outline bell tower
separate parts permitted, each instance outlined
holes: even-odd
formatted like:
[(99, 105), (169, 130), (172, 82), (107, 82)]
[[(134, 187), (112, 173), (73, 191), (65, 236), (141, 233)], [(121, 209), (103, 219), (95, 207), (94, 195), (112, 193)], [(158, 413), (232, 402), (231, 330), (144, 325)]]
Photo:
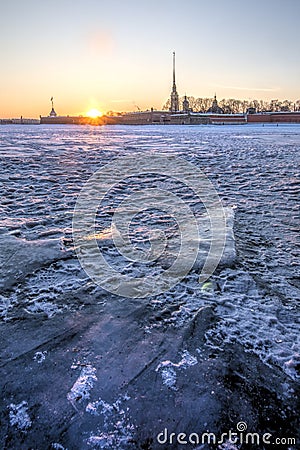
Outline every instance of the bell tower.
[(183, 106), (182, 104), (183, 108), (182, 107), (183, 111), (183, 112), (187, 113), (190, 112), (189, 102), (187, 98), (186, 94), (185, 94), (183, 102)]

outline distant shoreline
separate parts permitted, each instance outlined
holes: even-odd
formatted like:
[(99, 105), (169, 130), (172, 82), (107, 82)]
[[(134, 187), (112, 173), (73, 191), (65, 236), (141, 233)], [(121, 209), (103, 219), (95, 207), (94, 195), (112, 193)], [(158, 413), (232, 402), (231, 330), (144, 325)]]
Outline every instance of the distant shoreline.
[(42, 116), (38, 119), (21, 118), (7, 119), (0, 119), (0, 125), (37, 125), (41, 124), (54, 125), (90, 125), (94, 126), (109, 125), (229, 125), (254, 124), (270, 124), (289, 123), (300, 124), (300, 111), (253, 113), (242, 113), (236, 114), (185, 112), (179, 111), (175, 113), (168, 111), (157, 111), (152, 109), (147, 111), (131, 112), (113, 116), (105, 115), (94, 118), (83, 116)]

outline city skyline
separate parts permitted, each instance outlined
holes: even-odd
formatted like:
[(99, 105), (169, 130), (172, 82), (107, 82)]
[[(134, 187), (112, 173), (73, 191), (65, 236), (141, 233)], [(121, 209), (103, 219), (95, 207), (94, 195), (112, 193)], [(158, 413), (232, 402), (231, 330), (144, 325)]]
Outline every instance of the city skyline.
[(13, 0), (0, 5), (0, 36), (2, 44), (2, 69), (0, 73), (0, 117), (36, 117), (49, 114), (50, 98), (54, 96), (56, 112), (60, 114), (83, 114), (92, 109), (123, 111), (152, 108), (160, 109), (170, 96), (172, 85), (172, 52), (176, 50), (176, 82), (179, 96), (212, 97), (216, 91), (218, 98), (264, 99), (288, 99), (296, 101), (300, 98), (299, 86), (300, 64), (297, 58), (297, 21), (300, 11), (300, 2), (293, 0), (284, 1), (254, 0), (249, 5), (235, 0), (224, 2), (218, 0), (212, 5), (204, 1), (191, 1), (187, 4), (177, 1), (153, 2), (149, 5), (135, 0), (124, 2), (113, 0), (109, 3), (93, 0), (72, 2), (67, 0), (44, 3), (34, 0), (24, 2)]

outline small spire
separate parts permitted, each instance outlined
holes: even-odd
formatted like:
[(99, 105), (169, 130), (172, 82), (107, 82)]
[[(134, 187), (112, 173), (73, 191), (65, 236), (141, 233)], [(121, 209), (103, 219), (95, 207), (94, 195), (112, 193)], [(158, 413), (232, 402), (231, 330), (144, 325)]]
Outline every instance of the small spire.
[(54, 109), (53, 96), (52, 96), (50, 100), (51, 102), (52, 108), (50, 113), (49, 116), (54, 117), (58, 116), (57, 115), (57, 114)]

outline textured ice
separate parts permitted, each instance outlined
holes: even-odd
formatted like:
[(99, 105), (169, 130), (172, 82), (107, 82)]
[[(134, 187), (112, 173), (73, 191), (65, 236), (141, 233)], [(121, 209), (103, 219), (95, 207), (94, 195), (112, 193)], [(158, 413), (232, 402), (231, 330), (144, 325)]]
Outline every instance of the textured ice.
[(90, 397), (90, 392), (94, 385), (94, 382), (97, 381), (96, 369), (90, 365), (86, 365), (88, 366), (82, 368), (80, 375), (72, 387), (70, 391), (67, 395), (67, 398), (74, 406), (76, 402), (80, 403), (84, 400), (88, 400)]
[(54, 304), (49, 302), (41, 301), (35, 301), (34, 304), (30, 305), (25, 308), (25, 312), (26, 311), (33, 314), (36, 313), (45, 313), (49, 319), (53, 316), (58, 312), (59, 312), (59, 308)]
[(17, 427), (17, 428), (23, 432), (26, 432), (28, 428), (30, 428), (32, 424), (32, 422), (28, 413), (28, 403), (25, 401), (20, 402), (22, 403), (16, 404), (11, 403), (9, 406), (9, 417), (11, 426)]
[(38, 364), (40, 364), (44, 362), (46, 358), (47, 352), (48, 351), (42, 351), (44, 352), (39, 351), (37, 352), (36, 352), (33, 358)]
[(120, 422), (115, 425), (115, 430), (107, 432), (100, 432), (99, 434), (90, 436), (87, 441), (88, 446), (94, 449), (104, 449), (108, 450), (112, 449), (120, 450), (124, 450), (133, 446), (129, 446), (133, 440), (134, 427), (130, 424), (125, 425)]
[(99, 400), (92, 402), (89, 403), (86, 408), (86, 412), (87, 412), (93, 415), (97, 415), (104, 414), (105, 416), (108, 414), (112, 414), (115, 408), (116, 411), (118, 409), (118, 405), (113, 404), (113, 406), (101, 399), (99, 399)]
[(171, 366), (166, 366), (161, 368), (161, 373), (163, 384), (167, 386), (169, 388), (175, 390), (177, 390), (176, 384), (177, 378), (176, 372), (174, 368)]
[(218, 448), (218, 450), (238, 450), (240, 449), (240, 445), (232, 443), (233, 442), (228, 441), (224, 443), (219, 445)]
[(183, 350), (181, 359), (178, 363), (174, 363), (169, 360), (163, 361), (156, 367), (155, 371), (161, 373), (163, 384), (173, 390), (177, 390), (176, 383), (177, 375), (175, 369), (179, 370), (183, 369), (184, 370), (191, 366), (192, 366), (198, 363), (197, 357), (192, 356), (187, 350)]
[(36, 269), (46, 264), (64, 257), (64, 253), (61, 247), (61, 243), (56, 240), (27, 241), (8, 234), (0, 234), (0, 258), (1, 268), (0, 287), (4, 290), (8, 290), (16, 283), (24, 279), (26, 275), (30, 274)]
[[(87, 279), (86, 275), (81, 268), (78, 261), (70, 259), (64, 261), (57, 261), (51, 264), (46, 268), (43, 267), (35, 270), (30, 277), (26, 277), (23, 283), (19, 283), (11, 293), (7, 293), (6, 296), (0, 296), (0, 315), (4, 320), (8, 320), (12, 318), (23, 317), (24, 311), (32, 315), (40, 314), (45, 315), (50, 318), (71, 308), (78, 308), (76, 292), (81, 289)], [(68, 296), (68, 301), (66, 301), (66, 296)]]
[(2, 295), (0, 295), (0, 317), (5, 319), (6, 318), (9, 311), (10, 310), (12, 309), (13, 305), (11, 299)]
[(216, 293), (213, 299), (215, 310), (221, 319), (216, 326), (207, 332), (207, 345), (217, 348), (222, 346), (225, 342), (238, 342), (243, 343), (246, 349), (259, 355), (265, 362), (278, 364), (293, 377), (297, 376), (296, 368), (299, 363), (299, 353), (300, 349), (298, 344), (299, 326), (294, 316), (289, 314), (289, 307), (279, 308), (278, 298), (266, 294), (262, 295), (251, 276), (247, 272), (227, 269), (220, 273), (218, 280), (220, 291)]
[(125, 406), (125, 402), (131, 398), (127, 395), (123, 395), (111, 404), (100, 398), (96, 401), (89, 403), (86, 408), (86, 412), (97, 416), (102, 415), (103, 419), (103, 428), (98, 430), (97, 433), (92, 433), (90, 437), (87, 440), (88, 446), (97, 449), (109, 449), (114, 448), (119, 450), (128, 449), (127, 445), (132, 441), (134, 429), (134, 425), (131, 423), (127, 407)]
[[(91, 175), (105, 164), (124, 155), (144, 154), (145, 150), (179, 156), (190, 161), (205, 172), (216, 188), (224, 204), (227, 217), (227, 235), (225, 251), (218, 271), (203, 286), (199, 281), (199, 271), (197, 267), (178, 285), (168, 292), (150, 300), (153, 311), (162, 317), (146, 329), (149, 334), (154, 327), (171, 325), (179, 329), (193, 317), (202, 306), (212, 306), (220, 319), (207, 335), (207, 345), (219, 349), (227, 342), (241, 342), (249, 352), (254, 352), (269, 364), (278, 365), (294, 378), (299, 370), (299, 324), (298, 301), (300, 297), (299, 187), (300, 183), (299, 158), (300, 135), (299, 126), (284, 125), (277, 127), (271, 126), (227, 127), (104, 127), (93, 129), (82, 127), (40, 127), (37, 134), (37, 128), (1, 127), (0, 159), (1, 165), (0, 185), (1, 191), (0, 257), (2, 269), (0, 279), (0, 315), (3, 320), (18, 319), (41, 315), (51, 319), (62, 313), (81, 308), (90, 300), (80, 294), (83, 287), (92, 289), (92, 284), (82, 270), (72, 251), (72, 213), (80, 188)], [(161, 273), (172, 261), (174, 248), (168, 248), (169, 253), (148, 267), (124, 260), (112, 245), (110, 230), (112, 212), (128, 194), (149, 187), (167, 187), (177, 194), (192, 208), (199, 223), (205, 225), (205, 210), (195, 199), (192, 192), (168, 179), (168, 174), (163, 174), (156, 182), (150, 174), (142, 179), (132, 179), (115, 188), (103, 201), (98, 211), (96, 237), (108, 262), (121, 272), (135, 277)], [(139, 248), (147, 251), (149, 228), (163, 230), (167, 237), (177, 236), (176, 224), (168, 217), (163, 217), (159, 211), (147, 211), (132, 224), (131, 237)], [(199, 268), (208, 244), (204, 240), (200, 246)]]

